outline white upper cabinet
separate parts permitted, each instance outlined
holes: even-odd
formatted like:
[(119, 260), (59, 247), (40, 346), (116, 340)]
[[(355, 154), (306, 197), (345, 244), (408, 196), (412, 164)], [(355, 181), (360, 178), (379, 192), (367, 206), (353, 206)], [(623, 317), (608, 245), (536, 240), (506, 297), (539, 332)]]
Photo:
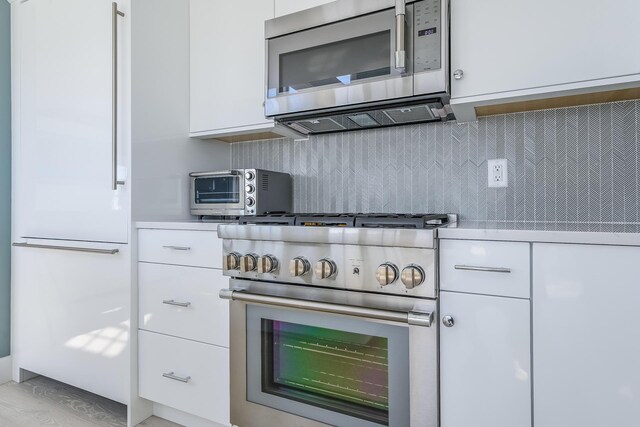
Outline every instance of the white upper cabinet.
[(640, 416), (640, 332), (638, 326), (638, 302), (640, 298), (640, 248), (630, 247), (542, 244), (534, 244), (533, 257), (533, 326), (534, 418), (537, 426), (564, 427), (570, 426), (593, 427), (611, 426), (622, 427), (637, 427)]
[(329, 3), (334, 0), (275, 0), (275, 16), (277, 17), (297, 12), (306, 9)]
[(190, 0), (191, 49), (191, 136), (201, 137), (221, 136), (272, 130), (275, 125), (273, 120), (265, 118), (263, 102), (265, 98), (265, 45), (264, 22), (274, 17), (274, 6), (273, 1), (256, 0), (244, 2), (240, 5), (236, 2), (207, 0)]
[[(14, 155), (14, 178), (17, 212), (21, 212), (15, 223), (18, 236), (91, 241), (128, 242), (128, 191), (125, 185), (113, 191), (112, 122), (112, 4), (110, 0), (31, 0), (13, 3), (13, 92), (14, 102), (13, 121)], [(122, 125), (118, 137), (120, 155), (116, 162), (123, 166), (127, 143)], [(120, 167), (122, 181), (126, 178), (124, 168)], [(118, 31), (123, 32), (121, 17)], [(120, 65), (126, 62), (120, 53)], [(123, 116), (122, 109), (118, 108), (119, 115)]]
[[(530, 308), (530, 300), (476, 295), (441, 291), (440, 298), (442, 322), (440, 326), (441, 427), (531, 427)], [(444, 316), (451, 316), (454, 325), (445, 322)], [(545, 427), (549, 424), (539, 423)]]
[(636, 0), (613, 0), (609, 2), (576, 0), (542, 0), (534, 2), (523, 0), (451, 0), (451, 71), (462, 70), (463, 76), (459, 80), (452, 77), (452, 105), (468, 102), (459, 98), (479, 97), (472, 102), (497, 101), (506, 102), (572, 94), (580, 90), (587, 91), (624, 88), (632, 82), (640, 82), (640, 26), (638, 22), (640, 3)]

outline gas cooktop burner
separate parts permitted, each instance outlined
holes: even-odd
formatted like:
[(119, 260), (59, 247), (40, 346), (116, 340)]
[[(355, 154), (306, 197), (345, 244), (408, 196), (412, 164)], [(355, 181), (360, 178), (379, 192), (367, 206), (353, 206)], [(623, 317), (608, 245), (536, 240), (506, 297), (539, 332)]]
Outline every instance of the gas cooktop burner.
[(354, 213), (334, 214), (318, 213), (314, 214), (308, 213), (304, 214), (269, 214), (254, 216), (247, 216), (239, 218), (239, 224), (294, 226), (337, 227), (378, 228), (398, 228), (421, 229), (430, 229), (439, 227), (449, 223), (449, 215), (445, 214), (370, 214)]

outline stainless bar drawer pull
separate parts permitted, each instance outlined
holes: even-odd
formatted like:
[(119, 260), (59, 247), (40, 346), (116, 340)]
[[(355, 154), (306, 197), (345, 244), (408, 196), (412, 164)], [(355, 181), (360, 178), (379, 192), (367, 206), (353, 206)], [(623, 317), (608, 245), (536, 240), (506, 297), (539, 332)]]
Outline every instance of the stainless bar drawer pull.
[(189, 247), (175, 246), (169, 245), (165, 245), (167, 246), (163, 246), (163, 248), (168, 249), (170, 249), (180, 251), (188, 251), (192, 249)]
[(163, 304), (170, 305), (174, 306), (185, 307), (185, 308), (190, 307), (191, 303), (189, 302), (177, 302), (174, 300), (163, 300)]
[(73, 247), (50, 245), (44, 245), (24, 243), (13, 243), (13, 247), (20, 247), (40, 249), (58, 250), (80, 252), (99, 254), (115, 255), (119, 253), (119, 249), (105, 249), (89, 248)]
[(461, 265), (455, 265), (455, 269), (457, 270), (476, 271), (483, 272), (506, 273), (511, 273), (511, 269), (509, 268), (486, 267), (475, 266)]
[(162, 376), (169, 379), (185, 383), (187, 383), (191, 380), (191, 376), (183, 377), (176, 376), (174, 372), (173, 371), (168, 373), (163, 373)]

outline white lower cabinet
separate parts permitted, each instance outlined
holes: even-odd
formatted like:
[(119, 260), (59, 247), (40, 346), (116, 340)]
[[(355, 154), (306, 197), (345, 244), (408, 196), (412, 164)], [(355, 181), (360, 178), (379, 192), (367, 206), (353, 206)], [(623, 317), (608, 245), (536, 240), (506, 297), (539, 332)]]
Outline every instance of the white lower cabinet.
[(221, 266), (222, 243), (213, 227), (208, 230), (139, 229), (138, 276), (139, 310), (139, 370), (139, 396), (155, 403), (153, 413), (188, 426), (217, 426), (230, 424), (229, 343), (229, 312), (227, 301), (221, 300), (218, 295), (221, 289), (228, 287), (228, 279), (223, 276)]
[(229, 425), (229, 349), (145, 331), (139, 331), (139, 393), (141, 397), (219, 423)]
[(229, 284), (220, 270), (145, 263), (139, 263), (139, 291), (140, 297), (139, 324), (142, 329), (229, 348), (229, 313), (228, 302), (219, 298), (219, 291)]
[(628, 247), (547, 244), (534, 244), (533, 260), (534, 272), (533, 301), (534, 419), (538, 427), (600, 427), (604, 426), (633, 427), (640, 425), (640, 328), (638, 322), (640, 295), (640, 248)]
[[(530, 300), (447, 292), (441, 292), (440, 357), (441, 385), (441, 427), (531, 427)], [(452, 316), (454, 324), (450, 328), (445, 325), (445, 316)], [(547, 423), (538, 425), (547, 427)]]

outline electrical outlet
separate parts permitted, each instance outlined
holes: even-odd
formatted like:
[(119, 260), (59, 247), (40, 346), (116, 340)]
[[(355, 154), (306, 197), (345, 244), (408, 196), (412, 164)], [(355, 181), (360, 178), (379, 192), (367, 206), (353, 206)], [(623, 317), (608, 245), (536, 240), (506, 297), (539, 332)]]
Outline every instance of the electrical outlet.
[(501, 188), (508, 187), (508, 172), (507, 167), (508, 164), (507, 159), (495, 159), (488, 161), (488, 186), (494, 188)]

